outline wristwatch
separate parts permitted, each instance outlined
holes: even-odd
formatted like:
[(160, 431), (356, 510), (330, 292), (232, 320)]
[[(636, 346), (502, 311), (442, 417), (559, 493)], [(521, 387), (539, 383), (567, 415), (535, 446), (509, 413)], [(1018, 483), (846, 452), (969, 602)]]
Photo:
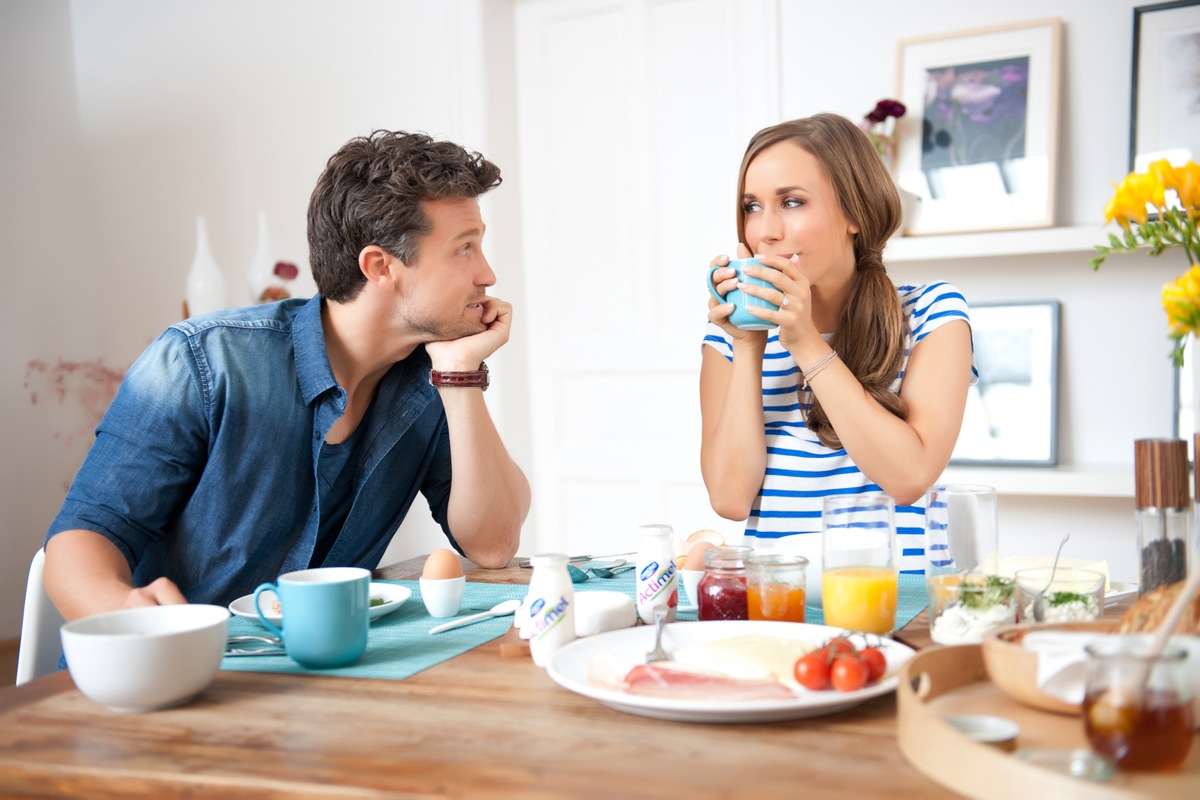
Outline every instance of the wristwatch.
[(478, 387), (485, 391), (490, 383), (488, 367), (485, 362), (481, 362), (479, 370), (470, 371), (441, 371), (431, 370), (430, 377), (430, 384), (436, 387)]

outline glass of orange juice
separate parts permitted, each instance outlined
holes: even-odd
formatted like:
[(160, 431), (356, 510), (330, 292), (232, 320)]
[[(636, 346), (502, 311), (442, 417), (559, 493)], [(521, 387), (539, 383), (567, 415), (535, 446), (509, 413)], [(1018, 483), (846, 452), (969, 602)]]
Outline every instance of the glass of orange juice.
[(895, 503), (889, 495), (871, 494), (826, 496), (823, 500), (822, 595), (825, 624), (854, 631), (882, 635), (890, 634), (894, 630), (898, 597), (898, 563), (896, 548)]
[(746, 559), (748, 614), (750, 620), (761, 620), (805, 622), (805, 615), (807, 557), (792, 553), (755, 551)]

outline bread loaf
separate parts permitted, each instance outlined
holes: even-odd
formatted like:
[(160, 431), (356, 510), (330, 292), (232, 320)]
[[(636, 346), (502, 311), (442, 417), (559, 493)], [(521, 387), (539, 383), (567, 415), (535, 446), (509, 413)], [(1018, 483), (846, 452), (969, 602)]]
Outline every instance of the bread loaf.
[[(1185, 581), (1180, 581), (1175, 583), (1161, 586), (1141, 596), (1122, 617), (1118, 629), (1118, 633), (1156, 632), (1184, 585)], [(1175, 631), (1176, 635), (1200, 635), (1200, 595), (1198, 595), (1184, 612), (1181, 620)]]

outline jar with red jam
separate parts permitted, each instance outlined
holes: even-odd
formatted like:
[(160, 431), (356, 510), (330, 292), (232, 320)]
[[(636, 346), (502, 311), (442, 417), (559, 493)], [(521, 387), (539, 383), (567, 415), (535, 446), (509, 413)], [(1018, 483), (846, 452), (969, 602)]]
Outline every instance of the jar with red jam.
[(753, 547), (726, 545), (706, 550), (704, 572), (698, 584), (698, 620), (703, 621), (726, 620), (749, 620), (747, 588), (746, 559), (753, 553)]
[(1177, 769), (1186, 759), (1194, 738), (1190, 689), (1186, 671), (1187, 649), (1170, 642), (1161, 654), (1149, 655), (1149, 636), (1110, 636), (1089, 644), (1086, 649), (1088, 655), (1086, 687), (1083, 709), (1085, 732), (1093, 750), (1116, 764), (1119, 770), (1156, 771)]

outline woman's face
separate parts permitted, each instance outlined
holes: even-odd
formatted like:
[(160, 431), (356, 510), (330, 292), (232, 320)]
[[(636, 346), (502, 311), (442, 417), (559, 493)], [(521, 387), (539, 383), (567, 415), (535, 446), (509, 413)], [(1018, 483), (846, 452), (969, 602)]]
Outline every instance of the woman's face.
[(745, 218), (745, 236), (752, 253), (788, 257), (797, 254), (799, 266), (812, 285), (838, 285), (850, 280), (854, 271), (853, 235), (859, 231), (844, 215), (838, 199), (818, 160), (806, 150), (789, 140), (768, 147), (755, 157), (746, 170), (742, 201)]

